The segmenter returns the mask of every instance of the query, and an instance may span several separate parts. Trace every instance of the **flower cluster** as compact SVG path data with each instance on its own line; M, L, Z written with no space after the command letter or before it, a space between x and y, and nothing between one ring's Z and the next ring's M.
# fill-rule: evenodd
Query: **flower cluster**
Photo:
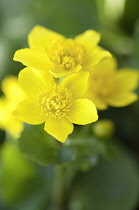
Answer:
M35 125L40 124L45 122L44 130L61 142L65 142L69 134L73 132L73 124L83 125L94 122L98 119L97 109L103 110L109 107L107 106L117 106L115 107L125 106L137 100L137 95L133 92L138 84L138 79L139 75L137 71L132 69L126 69L116 70L117 63L110 53L101 48L98 44L100 40L100 34L92 30L89 30L75 37L75 39L67 38L60 34L40 26L36 26L28 35L29 48L18 50L14 56L14 60L21 62L27 67L20 71L18 79L20 86L26 94L26 98L23 97L18 104L13 113L18 119L24 122Z

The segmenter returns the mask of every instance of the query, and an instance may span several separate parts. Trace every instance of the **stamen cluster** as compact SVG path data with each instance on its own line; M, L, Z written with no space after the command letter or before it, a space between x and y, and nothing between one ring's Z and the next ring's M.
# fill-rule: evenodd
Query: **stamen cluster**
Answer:
M37 100L38 100L38 105L41 109L43 114L47 115L46 116L50 115L56 118L60 118L64 117L66 113L70 110L70 106L72 105L72 94L66 89L68 88L61 89L60 87L56 87L58 88L50 92L46 91L40 93Z
M83 61L83 58L85 53L85 49L79 44L75 41L71 39L65 39L63 40L58 40L57 42L53 42L53 43L49 48L47 51L49 57L52 62L56 65L62 67L66 70L68 70L72 69L78 65L81 65Z

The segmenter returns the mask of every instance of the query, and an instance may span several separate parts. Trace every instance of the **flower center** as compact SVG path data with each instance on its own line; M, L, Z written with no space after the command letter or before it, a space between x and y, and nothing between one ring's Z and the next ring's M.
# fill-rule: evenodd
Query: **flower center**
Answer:
M45 91L39 94L38 98L37 96L38 105L41 109L42 113L46 115L46 116L50 115L56 118L60 118L64 117L66 113L70 110L70 106L72 105L72 95L67 89L67 88L64 89L60 87L57 87L57 89L50 92L51 91Z
M75 41L71 39L62 39L64 40L59 40L53 43L47 50L48 55L50 59L54 64L63 68L66 70L70 70L74 68L78 65L82 65L83 59L85 53L83 52L85 51L83 47Z
M106 72L101 71L99 72L97 71L92 74L91 75L91 86L92 92L94 89L95 94L100 97L105 98L109 96L115 92L117 86L116 84L116 80L115 76L113 72L108 72L106 75Z

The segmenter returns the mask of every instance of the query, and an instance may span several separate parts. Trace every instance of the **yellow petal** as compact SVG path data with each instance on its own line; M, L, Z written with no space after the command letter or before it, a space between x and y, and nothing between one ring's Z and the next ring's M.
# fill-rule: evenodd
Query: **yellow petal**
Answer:
M106 110L108 107L107 103L105 101L101 101L101 99L97 99L97 98L94 100L93 101L97 109L102 110Z
M65 78L60 85L67 88L72 94L73 98L82 98L85 94L87 87L88 80L89 74L87 71L83 71L85 72L82 72L70 75Z
M36 26L35 26L29 34L28 39L29 44L30 48L38 49L43 48L47 48L49 45L50 44L55 41L59 39L63 39L64 37L64 36L44 27L38 25Z
M53 76L48 72L46 72L40 71L30 67L26 67L26 68L21 71L20 70L19 77L19 82L24 91L30 96L34 98L41 92L49 87L51 87L55 84L54 81Z
M114 89L114 90L116 89L114 85L115 84L116 68L115 70L116 66L115 60L111 59L106 59L106 60L101 62L98 64L94 66L89 69L89 74L88 87L86 92L85 97L86 98L93 101L97 108L101 110L104 110L108 108L108 104L106 100L106 95Z
M106 100L101 97L99 97L99 96L95 94L95 91L90 89L89 87L85 95L85 99L86 98L92 101L93 101L94 105L95 103L96 108L100 110L104 110L108 108L108 106Z
M125 92L125 91L123 92L119 92L116 94L108 98L107 99L107 103L108 101L109 105L116 107L121 107L126 106L132 103L138 99L138 98L137 94L129 92Z
M111 58L111 54L107 51L103 50L101 50L98 48L93 50L92 49L92 53L89 53L88 56L87 55L85 61L84 59L83 70L90 70L88 69L94 66L95 67L94 65L98 64L104 60L107 59Z
M89 69L90 73L92 71L102 71L107 73L113 71L115 71L117 68L117 62L115 58L116 57L110 57L112 58L108 58L93 66Z
M26 123L35 125L40 124L46 121L46 116L42 114L41 109L39 109L36 105L36 101L34 100L28 99L23 101L18 104L16 110L12 113L17 117L24 122L26 122Z
M134 70L128 69L122 69L117 72L118 73L117 75L118 85L121 90L133 90L137 88L139 84L139 72Z
M20 121L12 114L9 102L5 97L0 97L0 129L7 131L11 135L15 138L18 138L23 130L24 127L22 122Z
M16 76L7 76L2 82L2 90L6 97L7 98L11 101L12 101L17 104L18 103L22 100L23 100L27 97L25 93L21 87L20 86L18 82L18 80Z
M9 134L10 132L10 135L14 137L16 139L20 137L22 130L23 132L24 127L23 122L22 122L15 117L12 117L9 121L9 123L8 123L6 128L5 129Z
M73 128L74 128L72 123L70 122L65 118L60 118L62 119L51 117L49 117L46 122L45 125L44 131L45 130L47 132L59 141L63 143L65 142L69 134L73 132Z
M86 47L87 46L91 47L91 48L98 44L98 43L100 40L100 34L97 32L93 30L88 30L83 33L77 36L76 36L75 40L79 43Z
M1 85L1 88L6 97L10 98L13 94L14 92L17 96L19 94L16 94L16 91L18 91L18 81L17 77L13 76L9 76L5 78L4 78Z
M50 71L52 75L56 78L64 77L65 76L70 75L70 74L79 72L82 68L82 66L81 65L77 65L74 69L68 70L68 71L64 69L62 69L62 67L57 66L53 66Z
M9 113L7 109L7 103L8 105L6 98L4 97L0 97L0 127L1 129L5 129L6 124L7 122L8 117L9 119Z
M73 123L77 124L82 125L88 124L94 122L98 119L97 111L95 106L93 102L87 99L75 99L73 103L71 107L70 106L70 110L66 115L67 119Z
M51 69L52 65L52 64L48 57L46 52L45 51L37 50L26 48L27 49L23 49L16 51L14 56L13 60L18 61L22 63L26 66L31 66L37 69L42 70L47 70L47 71Z

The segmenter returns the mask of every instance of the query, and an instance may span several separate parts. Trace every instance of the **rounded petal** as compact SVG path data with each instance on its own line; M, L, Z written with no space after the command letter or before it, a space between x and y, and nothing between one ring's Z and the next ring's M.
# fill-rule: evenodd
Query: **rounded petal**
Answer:
M81 65L77 65L75 68L67 71L68 70L62 69L62 68L57 66L53 66L50 71L52 75L56 78L64 77L65 76L70 75L70 74L79 72L82 68L82 66Z
M7 125L7 122L9 118L9 115L10 117L11 113L9 113L8 107L8 103L7 99L3 96L1 97L0 98L0 129L4 129L4 131Z
M118 74L117 73L118 86L119 86L121 90L133 90L137 88L139 84L139 72L134 70L128 69L122 69L117 72Z
M108 105L105 99L101 97L100 97L94 93L96 92L88 88L87 92L86 93L85 98L89 99L89 100L93 101L94 105L95 103L96 108L100 110L104 110L108 108Z
M64 36L44 27L38 25L36 26L35 26L29 34L28 39L29 44L30 48L38 49L43 48L47 48L51 42L55 41L59 39L63 39L64 37Z
M14 110L13 114L20 119L20 120L29 124L35 125L40 124L46 121L46 116L42 114L41 110L36 106L36 104L35 100L28 99L23 101L18 104L16 109Z
M19 137L21 132L22 132L24 127L22 122L17 119L12 113L13 109L12 111L10 105L9 100L6 100L8 99L4 97L0 97L0 129L4 130L11 134L14 138L18 138Z
M83 125L91 123L97 121L98 117L96 108L93 102L87 99L75 99L73 103L71 107L70 106L70 110L66 115L67 119L73 123L81 125Z
M138 98L137 94L131 92L127 92L123 91L125 92L119 92L116 94L108 98L107 99L107 103L109 103L109 105L116 107L121 107L126 106L132 103L138 99Z
M47 70L47 71L51 69L52 65L52 64L48 57L46 52L45 51L37 50L26 48L27 49L23 49L16 51L14 56L13 60L18 61L25 65L26 66L31 66L37 69L42 70Z
M75 40L79 43L86 47L86 46L93 47L97 45L100 40L101 37L99 33L93 30L88 30L83 33L77 36L76 36Z
M73 74L68 76L64 79L60 85L67 88L72 94L73 98L82 98L84 96L87 89L87 86L89 74L87 71L83 71L83 72Z
M107 109L108 108L108 104L106 100L106 96L105 93L110 91L111 90L111 86L115 85L114 84L116 72L116 70L111 67L114 67L115 65L115 61L114 63L112 59L107 59L94 66L89 69L89 77L87 90L84 98L86 98L94 102L95 105L98 109L103 110ZM103 92L104 90L104 94L103 96Z
M11 117L10 118L8 122L6 127L5 128L6 131L12 135L15 139L19 138L21 134L24 129L24 125L23 122L22 122L15 117L13 116Z
M97 109L102 110L106 110L108 107L108 103L107 105L106 101L104 101L96 97L96 99L91 101L95 102L94 103Z
M50 87L52 87L55 83L52 75L48 72L43 73L43 71L40 71L30 67L26 67L26 68L20 71L19 76L19 82L24 91L30 96L34 98L41 92L47 88Z
M106 72L111 72L116 70L117 68L117 62L115 58L116 57L113 57L106 59L97 64L93 66L92 66L89 70L91 74L91 70L93 74L93 71L102 71L108 73Z
M16 76L7 76L2 82L2 90L6 97L7 98L12 102L12 101L16 104L23 100L24 100L28 97L27 96L23 90L20 86L18 82L18 80Z
M63 143L65 142L69 134L71 134L73 132L73 128L74 128L72 123L70 122L65 118L60 118L62 119L51 117L49 117L46 122L45 125L44 131L45 130L47 132L59 141Z
M117 107L121 107L126 106L132 103L138 99L138 98L137 94L133 93L132 90L134 90L138 85L138 79L139 75L137 71L128 70L124 69L125 70L119 70L117 73L117 90L115 94L110 96L106 99L109 104L109 105Z
M18 85L18 80L16 76L9 76L5 78L4 78L1 84L1 88L3 92L6 96L6 97L11 98L12 94L17 91ZM16 93L14 94L18 95Z
M111 58L111 54L107 51L97 48L97 49L92 50L92 53L88 53L88 57L87 55L85 61L84 59L83 70L91 70L88 68L94 67L92 66L96 67L94 65L98 64L104 60L107 59Z

